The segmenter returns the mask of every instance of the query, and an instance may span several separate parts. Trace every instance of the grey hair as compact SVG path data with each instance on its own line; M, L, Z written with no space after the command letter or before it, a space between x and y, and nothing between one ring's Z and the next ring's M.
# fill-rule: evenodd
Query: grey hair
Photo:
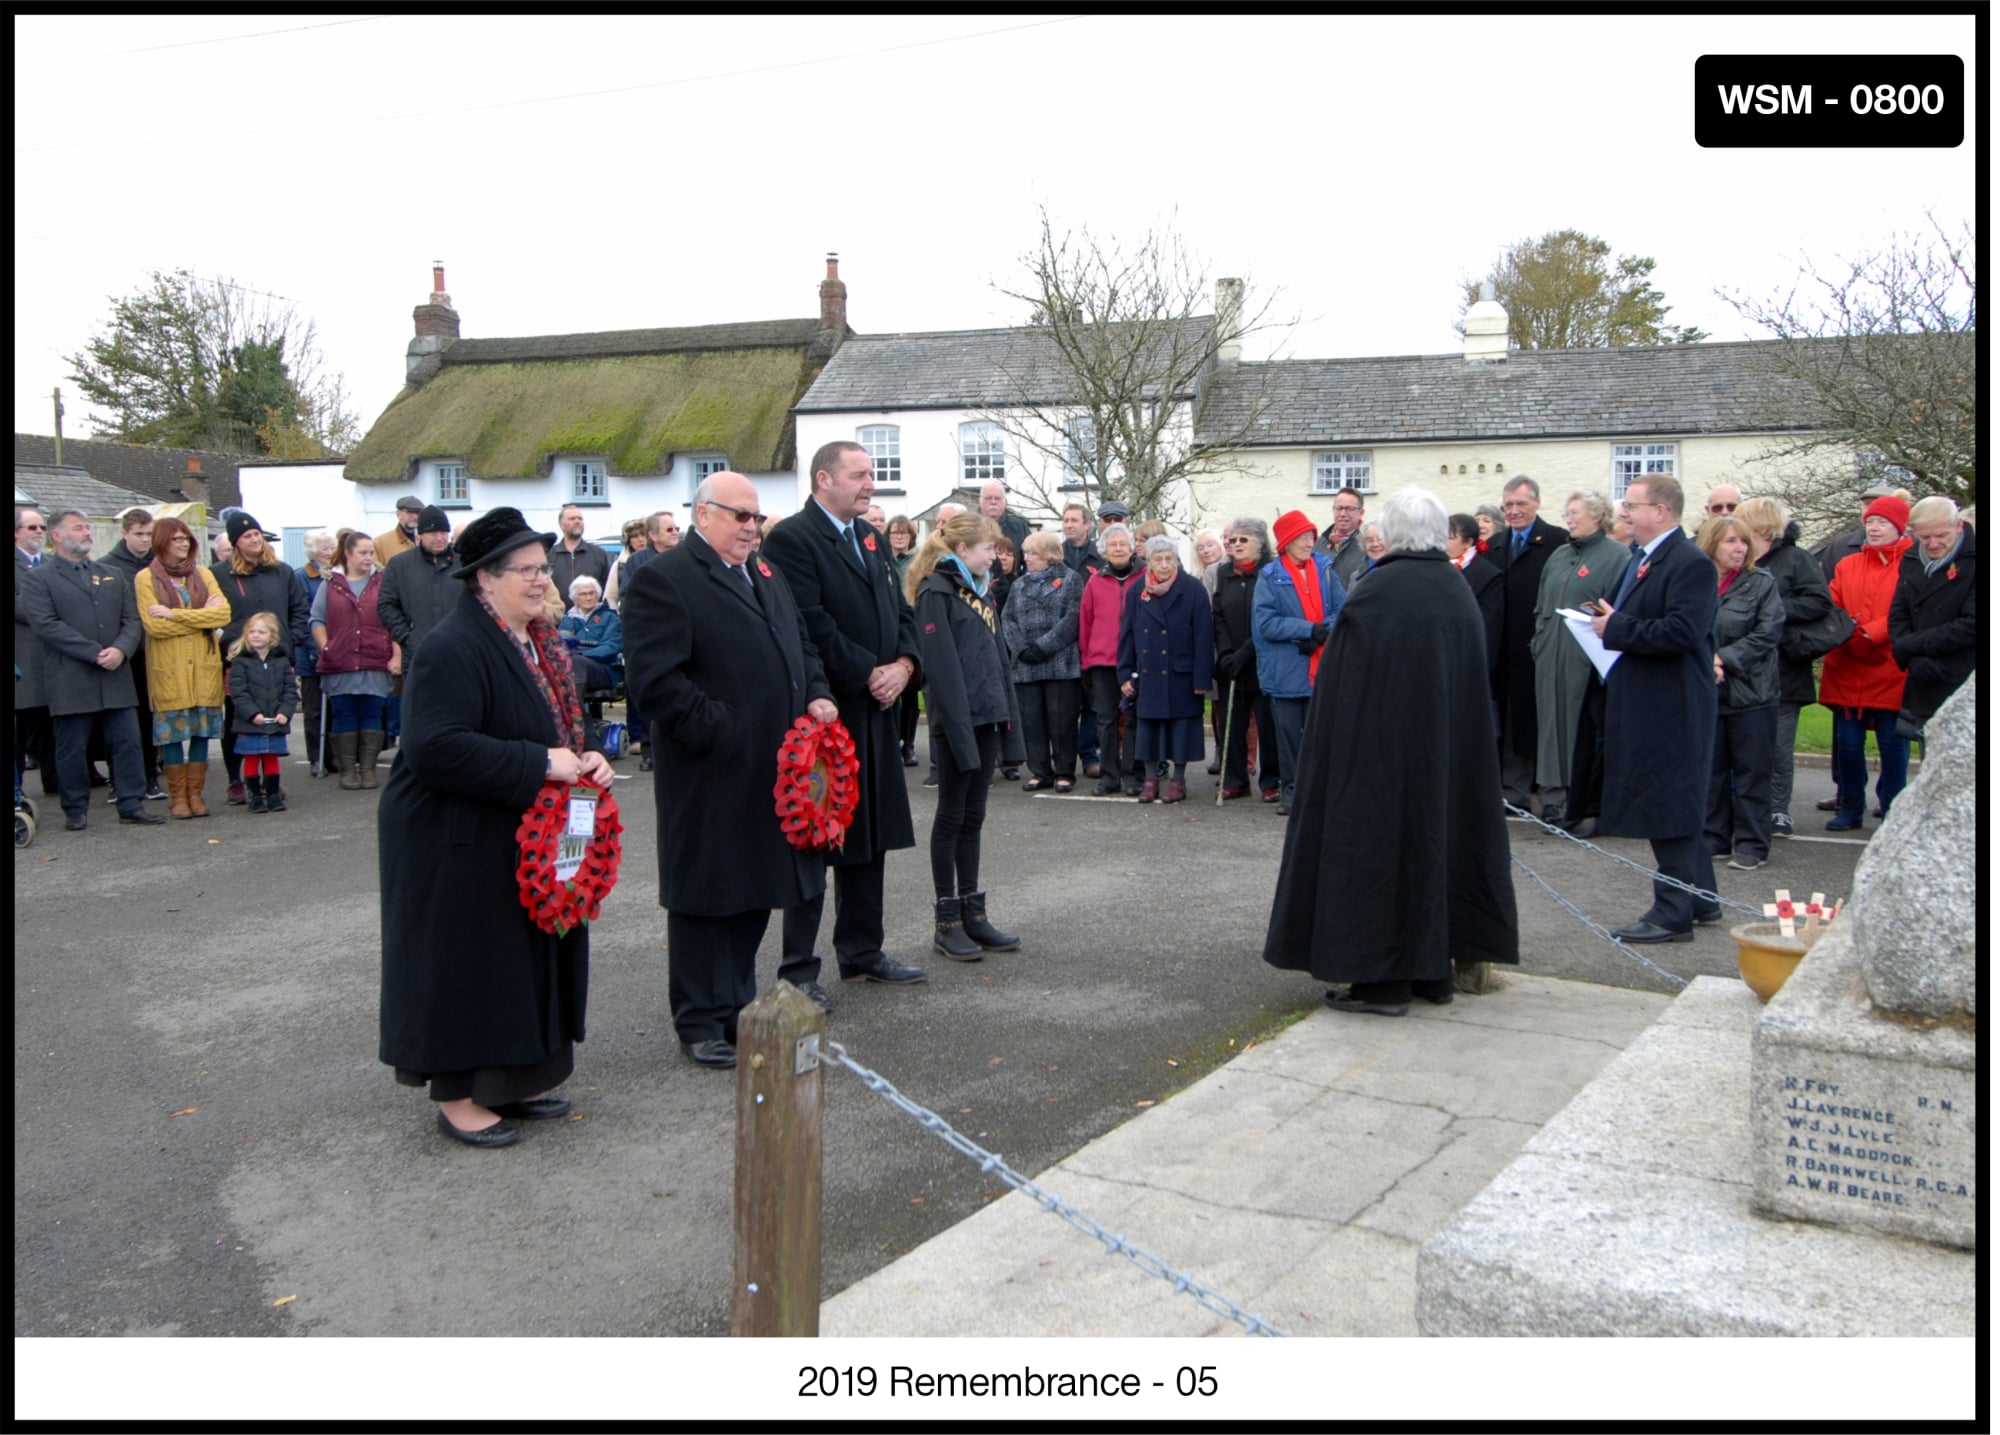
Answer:
M1260 518L1249 515L1240 515L1228 521L1224 528L1225 542L1232 533L1239 533L1251 537L1257 545L1258 553L1256 561L1260 563L1268 561L1273 557L1268 524Z
M1613 516L1613 507L1607 496L1595 489L1581 489L1572 492L1564 502L1565 510L1570 502L1583 501L1587 511L1597 522L1600 528L1609 527Z
M1179 547L1173 539L1165 535L1156 535L1148 540L1145 546L1144 554L1148 562L1155 553L1164 551L1173 553L1179 562Z
M1382 521L1378 519L1365 521L1359 531L1359 535L1365 540L1371 530L1380 535L1382 528Z
M1919 500L1910 510L1909 525L1913 528L1917 523L1946 522L1957 524L1960 520L1960 513L1956 505L1950 498L1940 495L1931 495Z
M47 529L52 530L60 526L69 517L73 515L81 517L89 524L89 515L78 509L71 507L55 509L45 520Z
M695 490L691 502L691 506L697 507L701 505L714 502L713 494L714 488L714 474L703 478Z
M592 576L588 574L579 574L573 580L569 587L567 596L574 602L578 588L588 587L596 590L601 596L603 592L603 586Z
M1412 553L1444 549L1448 530L1448 513L1442 501L1428 490L1418 487L1404 487L1391 494L1384 504L1379 522L1380 531L1391 552Z
M1494 522L1497 527L1507 527L1504 513L1498 505L1488 503L1477 506L1474 511L1474 517L1485 516Z
M1503 495L1524 487L1530 491L1532 497L1539 503L1541 496L1539 485L1530 477L1523 475L1518 475L1503 485Z
M1100 545L1106 543L1114 536L1122 536L1129 544L1134 538L1130 527L1122 523L1114 523L1104 527L1098 535Z

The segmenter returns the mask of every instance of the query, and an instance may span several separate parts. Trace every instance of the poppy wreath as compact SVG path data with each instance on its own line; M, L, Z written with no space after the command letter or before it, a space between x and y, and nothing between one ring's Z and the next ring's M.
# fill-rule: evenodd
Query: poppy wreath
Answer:
M559 937L598 918L603 900L615 888L622 852L622 822L611 792L588 785L545 782L522 819L516 833L522 855L516 871L521 900L538 927ZM558 842L567 825L570 797L596 797L594 832L574 878L560 882L555 875Z
M839 720L826 724L803 714L793 722L779 748L774 796L781 827L789 843L802 850L819 851L842 845L858 802L858 762L851 734Z

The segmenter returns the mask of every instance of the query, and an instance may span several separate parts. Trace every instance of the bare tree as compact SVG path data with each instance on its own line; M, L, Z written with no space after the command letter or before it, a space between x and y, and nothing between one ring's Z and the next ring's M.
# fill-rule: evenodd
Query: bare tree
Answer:
M1790 291L1761 300L1718 289L1718 296L1777 339L1762 402L1769 414L1796 428L1803 420L1812 430L1772 441L1762 457L1780 461L1781 494L1809 532L1821 534L1854 526L1859 493L1876 481L1969 504L1977 497L1977 275L1973 233L1967 224L1954 237L1928 214L1929 230L1896 236L1882 249L1823 272L1808 261Z
M996 283L997 291L1028 306L1029 325L1012 332L1000 360L1004 394L983 416L1003 432L1013 452L1039 461L1009 466L1008 486L1032 500L1022 507L1054 515L1079 498L1094 508L1114 498L1126 502L1138 517L1185 518L1199 481L1242 468L1240 450L1269 406L1259 377L1249 377L1250 399L1233 404L1226 433L1200 423L1202 401L1218 370L1235 364L1245 337L1291 322L1271 319L1275 293L1246 308L1242 280L1223 279L1211 285L1206 269L1188 253L1172 226L1149 232L1131 250L1083 230L1058 232L1044 209L1037 249L1021 260L1027 276L1015 289Z

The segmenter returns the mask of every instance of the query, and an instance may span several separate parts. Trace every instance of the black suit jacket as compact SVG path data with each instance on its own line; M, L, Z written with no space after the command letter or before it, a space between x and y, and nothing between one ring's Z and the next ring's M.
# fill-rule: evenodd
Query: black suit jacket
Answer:
M787 582L774 566L753 553L748 584L696 533L628 575L624 617L627 684L661 740L654 778L659 824L660 902L683 915L722 916L792 906L824 891L824 859L792 848L781 829L774 802L778 750L788 728L813 699L833 697Z
M1515 752L1533 758L1537 749L1537 724L1532 647L1542 570L1553 553L1568 540L1567 531L1537 518L1529 529L1526 547L1517 555L1513 549L1512 529L1504 529L1491 540L1485 557L1496 561L1502 569L1504 587L1501 650L1497 692L1503 703L1503 724L1511 719Z
M856 745L860 769L860 798L843 846L827 857L832 865L866 863L882 852L914 846L915 837L900 757L899 713L895 705L885 710L868 694L871 671L902 656L920 664L914 613L903 593L887 540L860 517L853 522L865 566L855 564L854 550L818 503L810 499L800 512L776 523L764 541L763 554L784 575L821 662L841 716ZM921 678L920 665L911 676L913 684Z

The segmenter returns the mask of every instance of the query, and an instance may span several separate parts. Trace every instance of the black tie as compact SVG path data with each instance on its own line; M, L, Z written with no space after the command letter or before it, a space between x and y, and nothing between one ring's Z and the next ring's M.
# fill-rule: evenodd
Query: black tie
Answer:
M865 574L866 568L866 563L860 547L858 538L851 522L843 527L843 533L847 540L850 551L857 565Z

